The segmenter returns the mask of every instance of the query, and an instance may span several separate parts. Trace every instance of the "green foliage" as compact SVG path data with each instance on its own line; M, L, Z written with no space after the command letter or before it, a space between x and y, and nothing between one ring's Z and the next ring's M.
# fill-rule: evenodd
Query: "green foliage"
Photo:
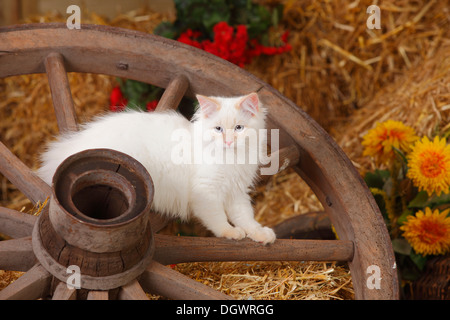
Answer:
M379 170L377 169L373 172L367 172L364 177L364 181L365 181L369 188L376 188L382 190L390 177L390 173L389 170Z
M281 18L282 8L281 6L276 7L272 13L265 7L254 3L250 0L174 0L177 13L177 17L174 23L164 22L157 26L153 33L158 35L173 39L177 38L183 32L188 29L199 31L206 38L212 40L214 36L212 29L219 22L224 21L231 25L246 25L250 39L259 37L263 34L272 26L276 26Z
M444 194L444 193L439 196L433 195L435 196L429 197L426 191L420 191L416 196L409 204L409 208L413 209L414 208L422 210L426 207L433 209L442 205L444 205L450 203L450 193L446 194Z
M153 100L159 99L162 93L162 89L152 85L145 83L133 80L129 80L118 79L121 91L126 95L128 101L127 108L139 110L145 107L146 103Z

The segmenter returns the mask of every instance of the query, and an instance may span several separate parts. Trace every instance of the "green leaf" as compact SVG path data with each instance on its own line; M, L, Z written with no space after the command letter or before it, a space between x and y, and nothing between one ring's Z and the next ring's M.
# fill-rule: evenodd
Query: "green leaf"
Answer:
M384 191L375 188L371 188L372 194L383 216L386 221L387 225L389 225L388 222L388 217L385 199L384 195L379 193L378 191L381 191L379 192L384 193Z
M387 170L378 170L378 169L373 172L367 172L364 177L364 180L370 189L371 188L383 189L386 182L390 176L390 172Z
M224 21L228 22L229 20L229 16L228 12L205 12L203 15L203 25L206 29L211 31L212 32L213 27L218 23Z
M392 245L394 252L405 255L407 256L411 254L412 250L412 249L409 243L406 239L402 238L397 238L392 240Z
M400 158L403 162L404 164L408 164L406 163L408 162L405 154L399 149L395 147L392 147L394 151Z
M410 256L411 259L414 263L421 271L424 269L427 259L427 258L421 255L416 253L412 250Z
M276 8L272 11L271 17L272 27L273 25L276 29L278 27L279 21L279 17L278 8Z
M154 29L153 33L156 35L171 39L176 39L179 35L179 33L177 29L171 22L165 21L163 22L162 22Z
M429 199L429 206L433 208L444 204L449 204L450 202L450 193L446 194L442 193L440 196L436 196L436 195Z
M397 220L397 224L399 225L403 225L405 221L406 221L408 216L413 215L413 211L409 210L405 210L400 216Z
M252 9L249 15L248 22L247 27L248 25L248 33L250 38L256 38L262 35L267 33L268 30L271 25L271 21L272 17L270 13L264 6L259 6Z
M420 191L413 200L412 199L408 205L408 208L412 209L413 208L421 208L421 209L425 208L428 204L428 199L429 201L428 195L426 191Z
M420 275L421 274L419 269L416 265L412 260L410 256L407 256L396 253L395 256L398 268L400 273L401 279L402 280L406 280L413 281L417 279Z
M128 80L118 79L120 84L121 90L124 96L128 100L127 107L128 109L139 110L146 110L146 104L150 101L157 99L162 95L163 89L152 85L134 80L126 79Z
M175 6L177 13L177 18L174 24L175 28L178 30L178 34L187 30L188 29L199 31L211 39L213 35L212 30L213 26L218 22L223 21L229 22L230 10L229 6L225 0L174 0Z
M430 207L432 209L441 205L450 203L450 193L448 194L444 194L444 193L439 196L433 195L435 196L429 197L427 192L426 191L422 191L417 194L417 196L408 204L408 208L417 208L422 209L426 207Z

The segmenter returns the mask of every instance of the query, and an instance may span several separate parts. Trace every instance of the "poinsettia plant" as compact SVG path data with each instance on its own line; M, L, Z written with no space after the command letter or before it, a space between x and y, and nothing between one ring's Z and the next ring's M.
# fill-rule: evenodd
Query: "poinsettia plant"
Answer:
M281 18L282 9L280 5L270 10L264 6L256 4L249 0L174 0L178 18L173 22L163 22L154 29L155 34L176 40L206 51L242 67L250 63L254 57L262 55L271 55L280 54L291 50L291 46L288 42L288 30L280 30L278 23ZM115 87L111 94L111 111L120 111L127 107L145 109L150 111L154 109L162 92L160 88L136 81L127 80L121 82L119 86Z
M363 155L372 157L378 168L365 174L365 180L376 200L385 219L386 224L391 236L393 248L396 254L397 263L403 280L412 281L420 276L428 259L438 255L445 255L450 253L450 145L446 142L450 132L446 132L429 137L425 136L419 137L413 128L399 121L389 120L378 124L364 135L362 143L365 149Z

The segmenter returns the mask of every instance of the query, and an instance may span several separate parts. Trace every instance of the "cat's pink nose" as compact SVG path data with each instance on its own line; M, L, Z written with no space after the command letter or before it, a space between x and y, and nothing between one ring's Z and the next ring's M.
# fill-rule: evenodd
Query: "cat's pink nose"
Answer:
M229 146L231 145L233 141L226 141L226 145Z

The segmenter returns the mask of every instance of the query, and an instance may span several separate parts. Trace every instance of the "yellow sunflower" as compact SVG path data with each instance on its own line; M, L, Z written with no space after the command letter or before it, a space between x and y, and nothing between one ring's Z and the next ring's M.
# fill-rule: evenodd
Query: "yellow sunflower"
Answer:
M412 143L418 139L417 135L415 133L414 129L406 125L399 121L391 120L387 120L386 122L379 123L364 136L362 144L365 148L362 156L370 156L380 163L388 164L391 160L395 159L395 153L393 147L404 152L408 152Z
M426 136L416 143L408 157L408 169L407 177L411 179L414 185L421 190L426 190L430 197L434 191L439 197L442 192L447 193L449 192L450 180L450 146L446 144L446 140L435 137L432 143Z
M403 232L405 239L409 242L416 253L424 255L433 255L446 254L450 249L450 219L447 215L450 209L445 210L441 212L438 210L431 211L429 207L425 208L425 213L422 211L418 211L415 216L408 216L407 221L400 228Z

